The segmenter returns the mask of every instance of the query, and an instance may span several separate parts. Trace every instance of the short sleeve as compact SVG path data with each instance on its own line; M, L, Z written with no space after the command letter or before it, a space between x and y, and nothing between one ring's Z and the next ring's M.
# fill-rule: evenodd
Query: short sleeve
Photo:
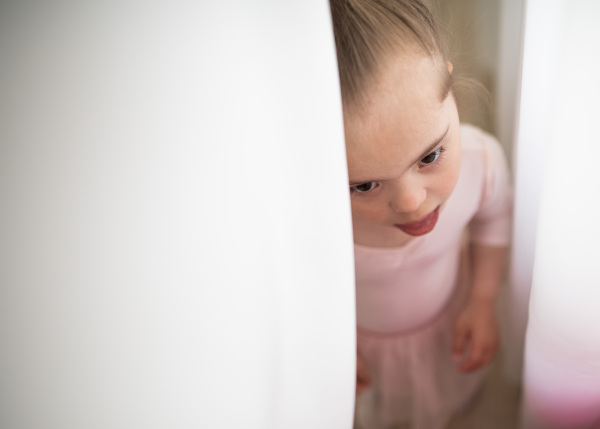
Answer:
M505 155L498 141L490 135L481 133L483 149L482 154L485 168L483 189L478 209L469 225L471 243L492 246L507 246L510 241L512 227L513 205L513 192L508 168Z

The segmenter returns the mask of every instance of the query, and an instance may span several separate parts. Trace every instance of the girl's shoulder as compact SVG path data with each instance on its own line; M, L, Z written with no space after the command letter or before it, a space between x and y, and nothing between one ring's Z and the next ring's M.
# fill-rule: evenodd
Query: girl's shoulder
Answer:
M462 169L468 169L470 170L482 168L482 179L487 182L494 181L494 176L499 174L503 176L509 175L508 168L508 163L503 149L499 141L492 135L475 126L468 124L461 124L460 129L461 134L462 156Z
M460 128L462 149L464 153L469 151L478 152L487 152L502 153L502 148L498 140L492 135L486 132L480 128L470 124L465 123L461 123Z
M510 223L512 204L512 191L511 176L505 154L501 145L497 139L490 134L478 128L468 124L461 125L462 155L460 189L457 194L462 195L463 201L469 201L477 204L473 208L473 216L470 222L471 241L489 245L506 245L510 237Z

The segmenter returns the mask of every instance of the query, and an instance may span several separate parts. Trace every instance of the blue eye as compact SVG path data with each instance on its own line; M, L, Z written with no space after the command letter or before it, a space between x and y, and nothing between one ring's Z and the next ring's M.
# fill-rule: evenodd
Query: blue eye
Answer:
M432 164L436 161L437 161L442 151L444 150L442 146L434 151L422 158L420 162L420 166L426 166Z
M371 191L377 186L377 182L367 182L365 183L353 186L350 187L350 190L359 193L366 193Z

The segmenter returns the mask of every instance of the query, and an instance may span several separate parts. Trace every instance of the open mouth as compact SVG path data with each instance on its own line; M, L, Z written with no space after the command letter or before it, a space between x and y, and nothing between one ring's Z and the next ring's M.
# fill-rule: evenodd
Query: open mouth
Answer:
M431 213L420 220L414 222L402 224L396 224L395 226L407 234L414 236L420 236L428 233L433 230L437 222L439 215L439 206Z

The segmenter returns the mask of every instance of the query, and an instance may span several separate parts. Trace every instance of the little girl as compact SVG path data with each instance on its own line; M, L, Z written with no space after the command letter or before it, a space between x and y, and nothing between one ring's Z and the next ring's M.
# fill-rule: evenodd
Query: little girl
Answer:
M501 149L494 138L471 126L459 124L455 95L458 84L429 10L418 0L331 0L342 92L355 247L357 316L357 426L366 429L391 428L437 429L445 427L453 415L467 405L480 386L484 368L495 355L499 342L494 303L504 267L510 232L511 196L507 166Z

